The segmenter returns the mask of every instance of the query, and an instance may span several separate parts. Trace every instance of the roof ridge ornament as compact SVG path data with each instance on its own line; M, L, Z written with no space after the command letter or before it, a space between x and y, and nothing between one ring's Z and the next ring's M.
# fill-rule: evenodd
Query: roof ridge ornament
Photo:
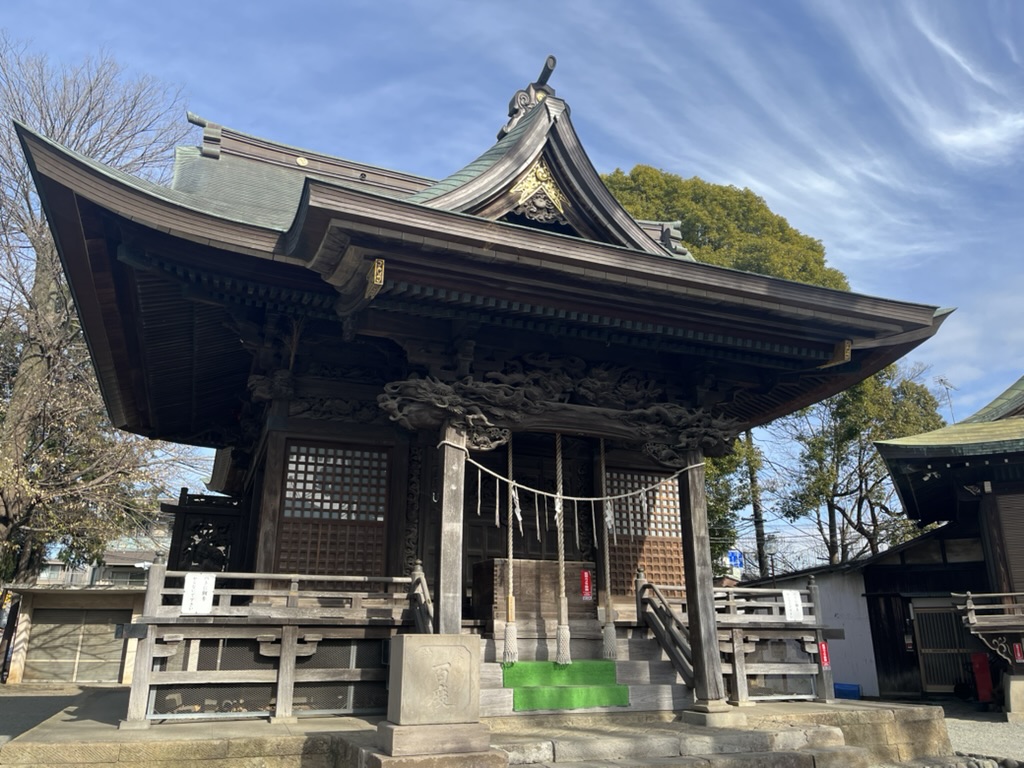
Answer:
M509 134L526 114L546 98L555 94L555 90L546 84L556 65L556 59L554 55L549 55L546 59L538 79L527 86L525 90L518 90L509 102L508 121L499 131L497 136L499 140Z

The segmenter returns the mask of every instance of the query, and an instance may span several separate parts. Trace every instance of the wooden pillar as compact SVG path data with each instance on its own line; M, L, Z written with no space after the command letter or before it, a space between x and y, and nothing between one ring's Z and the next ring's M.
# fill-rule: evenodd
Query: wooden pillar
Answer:
M267 437L263 481L259 511L256 554L253 563L255 573L273 573L276 569L276 553L282 506L284 502L284 469L287 461L285 436L280 432L270 432Z
M465 474L465 448L467 440L465 432L449 423L442 429L442 438L445 443L441 449L442 469L441 517L439 551L439 579L436 610L437 632L441 634L461 634L463 583L463 517Z
M686 465L693 467L680 476L681 516L685 582L690 641L692 650L695 685L695 698L693 709L706 712L721 711L727 707L723 680L713 596L713 574L707 516L704 459L703 452L699 449L687 451Z

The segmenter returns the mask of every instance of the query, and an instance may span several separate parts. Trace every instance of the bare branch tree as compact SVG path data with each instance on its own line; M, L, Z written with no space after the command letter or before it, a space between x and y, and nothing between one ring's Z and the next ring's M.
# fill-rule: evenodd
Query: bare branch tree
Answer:
M176 462L189 461L191 450L161 445L115 430L107 420L78 319L60 268L59 258L13 127L17 120L65 146L127 172L159 181L169 172L172 149L188 135L180 92L147 77L132 77L111 57L103 54L74 66L56 65L0 32L0 578L31 578L48 546L59 545L70 559L89 559L111 538L133 526L162 488Z

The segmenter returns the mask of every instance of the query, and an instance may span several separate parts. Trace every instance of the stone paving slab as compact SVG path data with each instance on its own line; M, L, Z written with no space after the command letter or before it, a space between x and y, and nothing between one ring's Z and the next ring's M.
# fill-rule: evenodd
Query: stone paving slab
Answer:
M383 718L323 717L272 724L263 719L162 722L144 730L121 731L116 727L127 706L127 689L86 690L71 707L0 747L0 766L115 765L119 768L177 768L192 765L210 768L340 768L346 766L401 768L444 766L566 765L566 759L578 760L577 767L706 766L710 768L866 768L879 760L878 751L870 764L864 751L842 745L839 724L861 739L885 736L884 743L875 746L894 762L922 756L932 739L941 739L941 711L936 708L879 704L860 706L799 703L757 705L753 729L705 728L670 721L672 713L650 713L643 717L561 714L553 717L517 718L513 725L490 719L492 745L504 748L455 759L451 756L397 758L380 754L376 746L376 725ZM6 711L18 698L3 694L0 705ZM681 757L680 753L691 749L705 753L698 757ZM916 739L902 738L916 732Z

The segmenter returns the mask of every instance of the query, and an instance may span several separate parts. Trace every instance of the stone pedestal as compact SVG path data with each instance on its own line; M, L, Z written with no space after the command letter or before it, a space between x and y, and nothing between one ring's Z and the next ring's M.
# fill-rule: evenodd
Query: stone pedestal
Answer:
M1003 675L1003 684L1005 693L1004 700L1004 709L1007 722L1024 722L1024 675Z
M680 721L693 725L716 727L743 727L747 721L746 714L739 711L735 707L718 700L696 700L691 706L681 712Z
M385 754L393 757L451 755L488 752L490 739L489 729L479 721L480 637L473 635L400 635L392 640L390 658L388 720L378 725L377 744Z

